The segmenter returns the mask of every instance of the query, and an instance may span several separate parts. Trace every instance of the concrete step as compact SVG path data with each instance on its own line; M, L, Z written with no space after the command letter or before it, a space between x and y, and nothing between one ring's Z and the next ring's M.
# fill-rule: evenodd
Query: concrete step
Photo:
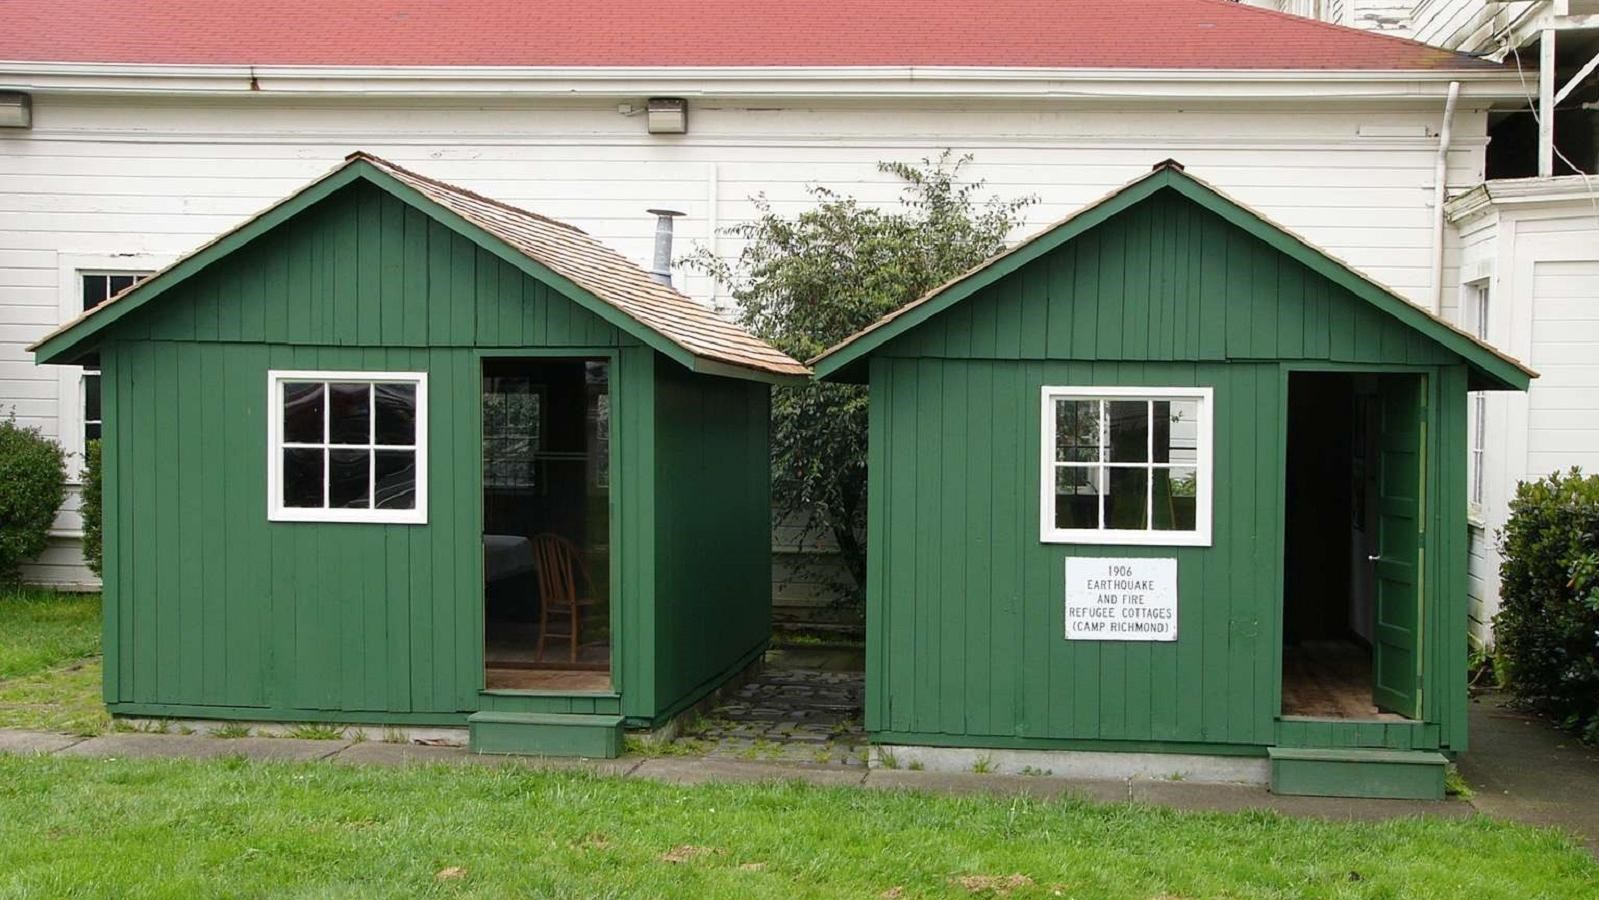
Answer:
M473 713L468 719L470 749L475 753L598 758L615 758L621 754L623 729L621 715L603 715L492 712Z
M1444 782L1447 759L1438 752L1343 748L1295 748L1274 747L1267 749L1270 765L1270 791L1283 795L1399 799L1442 800L1445 794Z

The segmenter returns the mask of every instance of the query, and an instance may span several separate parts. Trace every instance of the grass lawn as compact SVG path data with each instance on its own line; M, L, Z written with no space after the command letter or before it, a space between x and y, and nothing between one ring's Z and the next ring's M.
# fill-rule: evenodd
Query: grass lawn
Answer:
M1259 814L1195 814L1138 806L816 788L795 784L685 787L509 766L358 768L343 765L0 756L0 896L244 896L853 897L1430 897L1515 898L1599 896L1599 864L1563 836L1485 818L1340 824ZM108 725L99 701L98 598L25 594L0 598L0 726L94 732Z
M1377 824L1336 824L1265 814L1197 814L1134 806L927 795L787 785L681 787L583 774L500 767L357 768L326 764L0 758L0 894L57 895L571 896L804 897L1068 896L1073 897L1574 897L1599 895L1599 864L1555 834L1488 820L1406 820Z
M102 705L100 669L100 598L98 594L62 594L26 589L0 590L0 726L96 735L110 725Z

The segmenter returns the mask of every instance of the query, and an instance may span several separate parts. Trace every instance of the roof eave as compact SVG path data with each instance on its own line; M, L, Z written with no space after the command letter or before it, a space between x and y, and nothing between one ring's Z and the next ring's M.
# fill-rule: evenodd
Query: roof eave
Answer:
M662 93L692 97L940 97L1217 100L1265 99L1390 101L1444 96L1449 82L1460 82L1464 98L1494 100L1525 99L1516 72L1495 65L1401 69L1060 68L971 66L578 67L562 66L343 66L215 65L0 61L0 87L40 93L115 93L215 95L486 95L632 97Z

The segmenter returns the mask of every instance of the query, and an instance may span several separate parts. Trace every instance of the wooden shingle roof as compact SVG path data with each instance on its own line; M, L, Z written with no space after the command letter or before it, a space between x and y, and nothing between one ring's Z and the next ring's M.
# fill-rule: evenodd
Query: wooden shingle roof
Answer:
M390 179L439 208L575 287L567 293L575 302L603 305L595 311L623 329L695 370L723 374L756 373L781 379L805 378L810 369L669 286L657 282L639 266L576 227L416 173L374 155L357 151L331 172L301 191L54 331L31 347L42 362L67 361L63 356L78 351L90 335L183 277L234 249L229 245L247 239L298 211L297 199L312 202L356 176L380 183Z

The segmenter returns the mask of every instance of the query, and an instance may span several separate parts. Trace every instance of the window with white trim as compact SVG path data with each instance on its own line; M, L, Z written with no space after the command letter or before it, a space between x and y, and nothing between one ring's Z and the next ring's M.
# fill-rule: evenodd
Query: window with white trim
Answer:
M268 498L269 519L280 521L366 522L419 524L426 521L426 375L420 373L275 371L269 373Z
M1469 478L1469 500L1472 507L1478 509L1482 506L1484 495L1484 466L1485 462L1487 393L1479 391L1470 394L1471 439L1468 470ZM1467 284L1465 302L1472 334L1485 343L1488 339L1490 286L1487 280Z
M1042 427L1041 541L1060 543L1209 546L1211 538L1211 472L1213 391L1209 388L1045 387L1043 391Z

